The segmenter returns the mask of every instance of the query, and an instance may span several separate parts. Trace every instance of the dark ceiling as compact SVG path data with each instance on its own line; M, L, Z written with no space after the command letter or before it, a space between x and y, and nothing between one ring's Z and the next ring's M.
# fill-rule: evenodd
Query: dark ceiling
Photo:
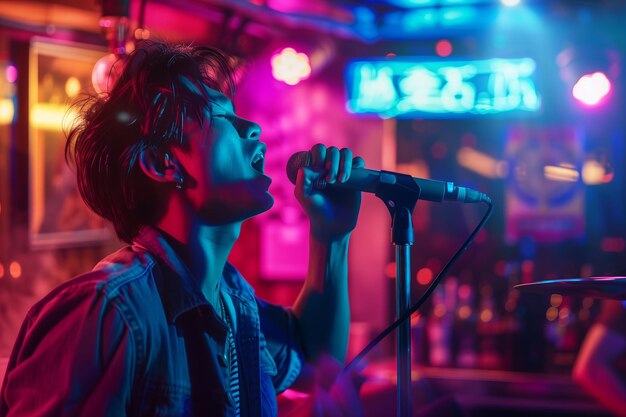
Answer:
M503 13L509 13L512 17L509 24L513 30L516 24L523 26L524 22L514 16L524 9L568 19L588 10L624 14L626 0L522 0L518 8L507 8L498 0L143 0L146 4L155 3L166 4L196 14L213 13L217 10L239 15L251 22L257 22L270 27L285 27L310 29L340 37L356 39L367 42L420 39L471 33L492 26L494 20Z

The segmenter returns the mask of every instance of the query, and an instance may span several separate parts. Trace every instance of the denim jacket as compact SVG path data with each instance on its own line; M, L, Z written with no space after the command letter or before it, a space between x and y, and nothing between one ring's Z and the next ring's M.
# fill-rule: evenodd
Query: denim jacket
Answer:
M65 416L112 417L135 416L230 416L233 406L225 381L226 364L224 359L226 327L191 278L190 273L165 240L155 229L144 227L132 245L121 249L104 259L90 272L62 284L29 310L12 351L0 395L0 416L21 417ZM249 285L232 265L227 264L223 273L221 291L232 317L236 317L236 343L239 361L241 417L264 417L277 415L276 395L290 386L301 371L302 357L295 319L290 310L259 300Z

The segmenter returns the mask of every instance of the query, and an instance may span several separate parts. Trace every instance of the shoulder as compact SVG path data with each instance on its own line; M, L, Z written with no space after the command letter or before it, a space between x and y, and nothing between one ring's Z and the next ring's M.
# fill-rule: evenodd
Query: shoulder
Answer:
M71 314L73 308L84 303L106 305L114 308L121 299L128 303L129 295L147 293L141 287L151 288L150 282L156 272L156 261L148 254L134 251L129 247L125 247L111 254L99 262L93 270L75 277L58 286L31 308L28 313L27 319L32 320L44 314L49 314L53 312Z

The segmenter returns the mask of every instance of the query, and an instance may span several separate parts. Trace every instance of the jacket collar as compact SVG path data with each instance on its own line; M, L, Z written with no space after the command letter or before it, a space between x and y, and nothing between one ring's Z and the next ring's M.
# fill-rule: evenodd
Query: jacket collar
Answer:
M190 271L169 243L163 234L153 227L143 226L134 240L132 245L133 251L147 252L154 256L159 264L166 268L160 268L161 274L155 278L160 291L167 320L173 324L182 315L194 309L208 309L214 317L217 317L210 303L206 300ZM233 265L227 262L223 271L220 289L238 298L247 303L252 303L254 299L254 292Z

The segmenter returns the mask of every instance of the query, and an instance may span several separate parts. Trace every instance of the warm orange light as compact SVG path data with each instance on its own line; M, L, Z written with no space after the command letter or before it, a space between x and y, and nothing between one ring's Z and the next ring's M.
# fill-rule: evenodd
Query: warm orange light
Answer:
M552 294L550 300L550 302L551 306L555 307L559 307L562 303L563 299L562 295L558 294Z
M9 268L9 273L12 278L17 279L21 277L22 273L22 268L19 262L15 261L14 261L10 263Z
M591 185L604 184L609 183L613 180L614 172L610 168L603 164L598 161L592 160L588 160L583 164L582 171L582 179L584 184Z
M34 127L41 129L53 131L63 131L63 128L71 125L77 116L76 111L68 111L68 107L60 105L43 103L38 103L31 109L31 121Z
M67 79L65 86L65 89L66 95L70 98L77 96L81 89L81 84L79 80L75 77L72 76Z
M558 309L555 307L551 307L547 309L546 314L546 319L549 321L555 321L558 316Z
M467 146L462 146L457 152L456 158L459 165L487 178L505 178L508 174L508 165L506 161L501 161L494 158L489 155Z
M440 303L436 305L433 311L434 315L439 318L443 317L446 314L447 310L445 306L445 305Z
M150 38L150 32L148 29L144 28L138 28L134 31L134 35L135 39L140 40L145 40Z
M15 112L14 109L13 101L9 99L5 98L0 98L0 125L5 125L9 124L13 121Z
M471 307L467 306L461 306L458 311L458 315L460 319L464 320L468 319L471 315L472 311Z
M490 309L485 309L481 311L480 316L480 320L483 322L488 322L492 320L493 318L493 311Z
M577 182L580 176L579 172L573 167L564 164L560 166L556 166L548 165L544 166L544 177L549 180L555 181L566 182Z

